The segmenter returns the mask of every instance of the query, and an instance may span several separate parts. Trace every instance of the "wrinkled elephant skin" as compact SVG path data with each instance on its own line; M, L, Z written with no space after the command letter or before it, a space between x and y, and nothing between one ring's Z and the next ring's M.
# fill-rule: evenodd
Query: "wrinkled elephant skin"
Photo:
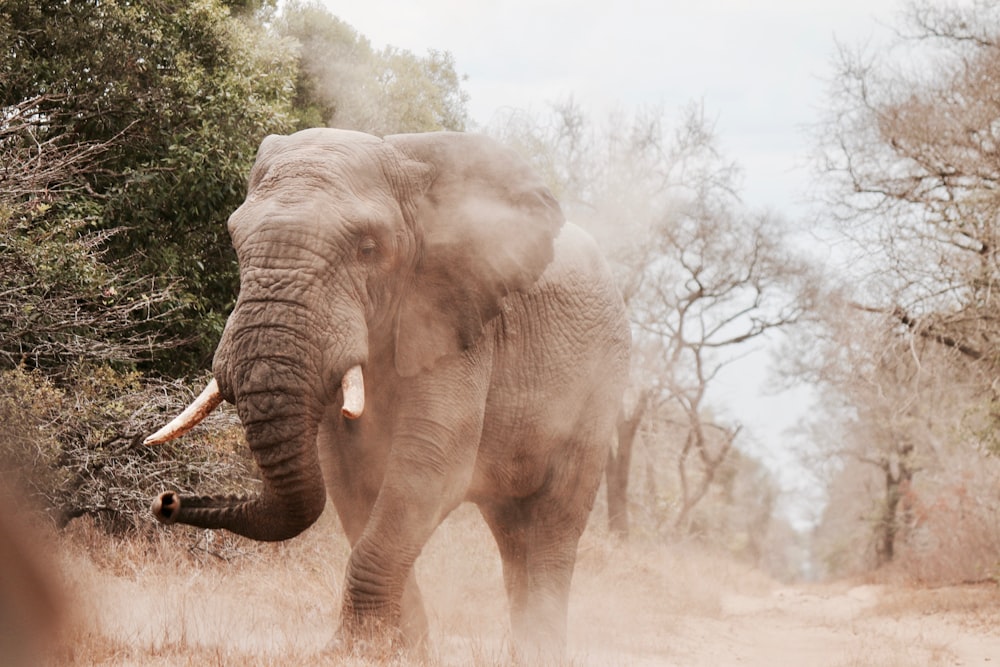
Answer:
M462 501L477 503L499 546L517 651L560 653L564 646L568 594L577 547L598 487L629 362L629 333L622 300L591 237L563 219L559 205L535 173L516 154L481 136L445 133L377 137L330 128L264 139L251 172L247 198L227 223L240 264L240 293L215 355L213 373L218 387L200 401L234 403L264 482L260 494L249 497L162 494L153 507L160 520L228 530L260 540L292 538L313 523L331 498L351 545L338 640L343 647L423 643L428 627L412 565L435 528Z

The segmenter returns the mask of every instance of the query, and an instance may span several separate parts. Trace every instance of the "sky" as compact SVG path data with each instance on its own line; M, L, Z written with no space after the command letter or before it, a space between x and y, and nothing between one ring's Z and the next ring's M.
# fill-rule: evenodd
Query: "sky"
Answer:
M837 42L848 45L876 44L888 38L902 8L901 0L507 0L367 0L360 2L324 0L328 8L379 47L391 45L422 55L431 49L450 52L465 83L473 126L486 127L504 107L545 113L551 103L573 97L596 122L611 110L633 111L645 107L663 107L670 116L692 102L700 102L714 123L722 153L743 168L743 199L750 208L772 210L804 230L817 213L808 198L813 182L808 160L814 141L810 132L824 108ZM744 425L745 446L772 468L784 488L794 496L802 476L794 461L792 429L810 407L814 394L802 388L776 395L767 392L769 362L778 340L771 340L732 365L720 381L715 395L721 410ZM816 511L799 506L798 514Z
M747 203L779 207L796 197L798 175L808 146L807 128L822 106L836 39L849 44L878 39L899 11L901 0L601 0L419 0L366 0L362 2L325 1L330 10L379 46L394 45L423 55L429 48L453 53L459 73L466 74L472 120L484 127L504 106L544 112L550 103L572 96L587 108L599 110L659 105L670 111L700 100L716 123L724 151L745 167Z

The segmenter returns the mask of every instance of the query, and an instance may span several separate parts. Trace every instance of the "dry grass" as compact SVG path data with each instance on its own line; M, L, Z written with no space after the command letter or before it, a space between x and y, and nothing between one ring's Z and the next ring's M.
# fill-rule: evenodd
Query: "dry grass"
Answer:
M896 618L908 616L924 616L933 615L939 618L946 618L955 623L973 630L985 630L1000 627L1000 587L993 585L971 585L927 588L895 587L881 596L878 605L872 610L875 614Z
M61 567L75 603L76 617L62 659L66 664L130 665L135 664L289 664L313 662L332 635L340 586L334 569L346 562L346 546L325 535L318 525L297 543L260 545L212 532L210 544L194 531L164 531L154 543L112 542L86 527L66 537Z
M493 540L474 508L467 506L454 513L429 542L416 566L430 616L433 649L423 660L389 656L381 661L346 661L323 651L335 631L348 548L331 513L301 537L283 544L258 544L214 533L172 529L162 531L154 542L112 541L84 523L58 539L60 569L75 615L56 653L56 665L244 665L349 664L509 665L507 609L499 558ZM585 534L574 581L570 615L569 665L615 665L658 664L669 653L681 619L695 615L718 616L724 591L742 588L748 593L766 588L766 580L729 561L684 548L620 545L596 530Z
M260 544L218 533L176 527L159 531L154 541L112 540L85 522L77 522L68 533L47 536L73 614L62 639L53 643L55 665L321 665L426 667L436 665L511 666L506 602L499 559L493 540L475 509L467 505L452 515L429 542L416 566L431 621L432 648L424 659L387 655L380 660L341 657L324 651L336 628L348 547L331 512L301 537L282 544ZM749 567L690 545L620 544L594 527L583 538L571 597L568 665L715 667L721 665L811 664L826 667L881 667L970 664L981 656L999 655L1000 591L995 587L913 588L898 584L779 587Z
M908 638L888 638L879 634L859 638L855 645L848 650L842 660L836 663L831 667L913 667L917 665L924 667L950 667L957 664L954 656L944 643L928 648L925 643L915 644Z

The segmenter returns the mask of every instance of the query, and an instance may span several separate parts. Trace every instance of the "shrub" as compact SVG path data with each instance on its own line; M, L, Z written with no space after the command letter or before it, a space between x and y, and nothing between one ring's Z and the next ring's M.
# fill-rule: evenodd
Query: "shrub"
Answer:
M154 448L142 445L142 439L165 422L191 399L191 390L180 381L153 380L134 372L120 372L104 366L78 368L66 374L67 382L58 385L40 372L21 368L0 372L0 422L5 425L0 437L0 468L7 479L19 484L60 528L76 517L92 516L97 524L114 533L140 531L153 523L148 508L154 494L167 488L187 492L199 487L235 493L248 492L257 472L242 442L237 418L227 410L216 411L193 436Z

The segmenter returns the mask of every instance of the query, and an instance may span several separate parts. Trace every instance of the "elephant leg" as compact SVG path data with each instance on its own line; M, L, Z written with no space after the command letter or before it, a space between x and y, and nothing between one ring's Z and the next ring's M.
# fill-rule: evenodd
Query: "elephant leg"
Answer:
M384 643L385 635L414 623L426 629L426 617L404 614L404 606L419 598L412 571L416 559L437 526L464 498L471 480L482 430L485 399L488 388L488 368L471 352L463 356L440 361L433 372L412 378L398 394L404 397L395 408L391 445L377 497L360 537L354 545L348 565L341 625L344 636Z
M428 623L413 568L417 557L434 530L461 499L460 495L448 493L436 486L423 497L418 493L395 494L384 490L374 507L369 523L353 548L348 564L341 621L341 633L349 643L359 640L377 645L394 642L394 637L398 635L406 645L422 645L428 631Z
M420 590L416 580L415 573L411 566L406 579L401 597L398 617L399 635L402 644L408 648L421 652L427 649L429 630L428 619ZM353 550L362 534L365 524L359 521L344 522L346 532ZM363 514L367 517L371 509L370 505Z
M512 635L516 638L520 637L523 629L520 625L528 605L527 534L523 509L518 501L510 501L506 503L488 504L481 504L479 508L495 539L501 556L505 588L508 598L512 628Z
M427 649L429 630L428 620L420 589L417 582L414 570L411 568L404 587L401 603L400 630L404 643L409 647L423 651Z
M340 433L336 437L341 447L320 447L321 459L330 497L336 509L346 536L353 550L360 539L367 525L377 498L385 463L379 453L383 449L371 443L389 439L379 434L365 433L366 441L351 440ZM422 652L426 650L429 633L428 620L420 590L412 568L405 583L401 601L400 618L400 632L402 643L409 648ZM345 452L353 457L352 461L343 460Z
M565 649L569 590L576 557L577 544L585 522L554 510L556 506L539 497L525 500L513 500L499 506L495 505L480 508L497 542L502 557L505 586L509 597L512 636L517 657L530 663L540 660L560 659Z

